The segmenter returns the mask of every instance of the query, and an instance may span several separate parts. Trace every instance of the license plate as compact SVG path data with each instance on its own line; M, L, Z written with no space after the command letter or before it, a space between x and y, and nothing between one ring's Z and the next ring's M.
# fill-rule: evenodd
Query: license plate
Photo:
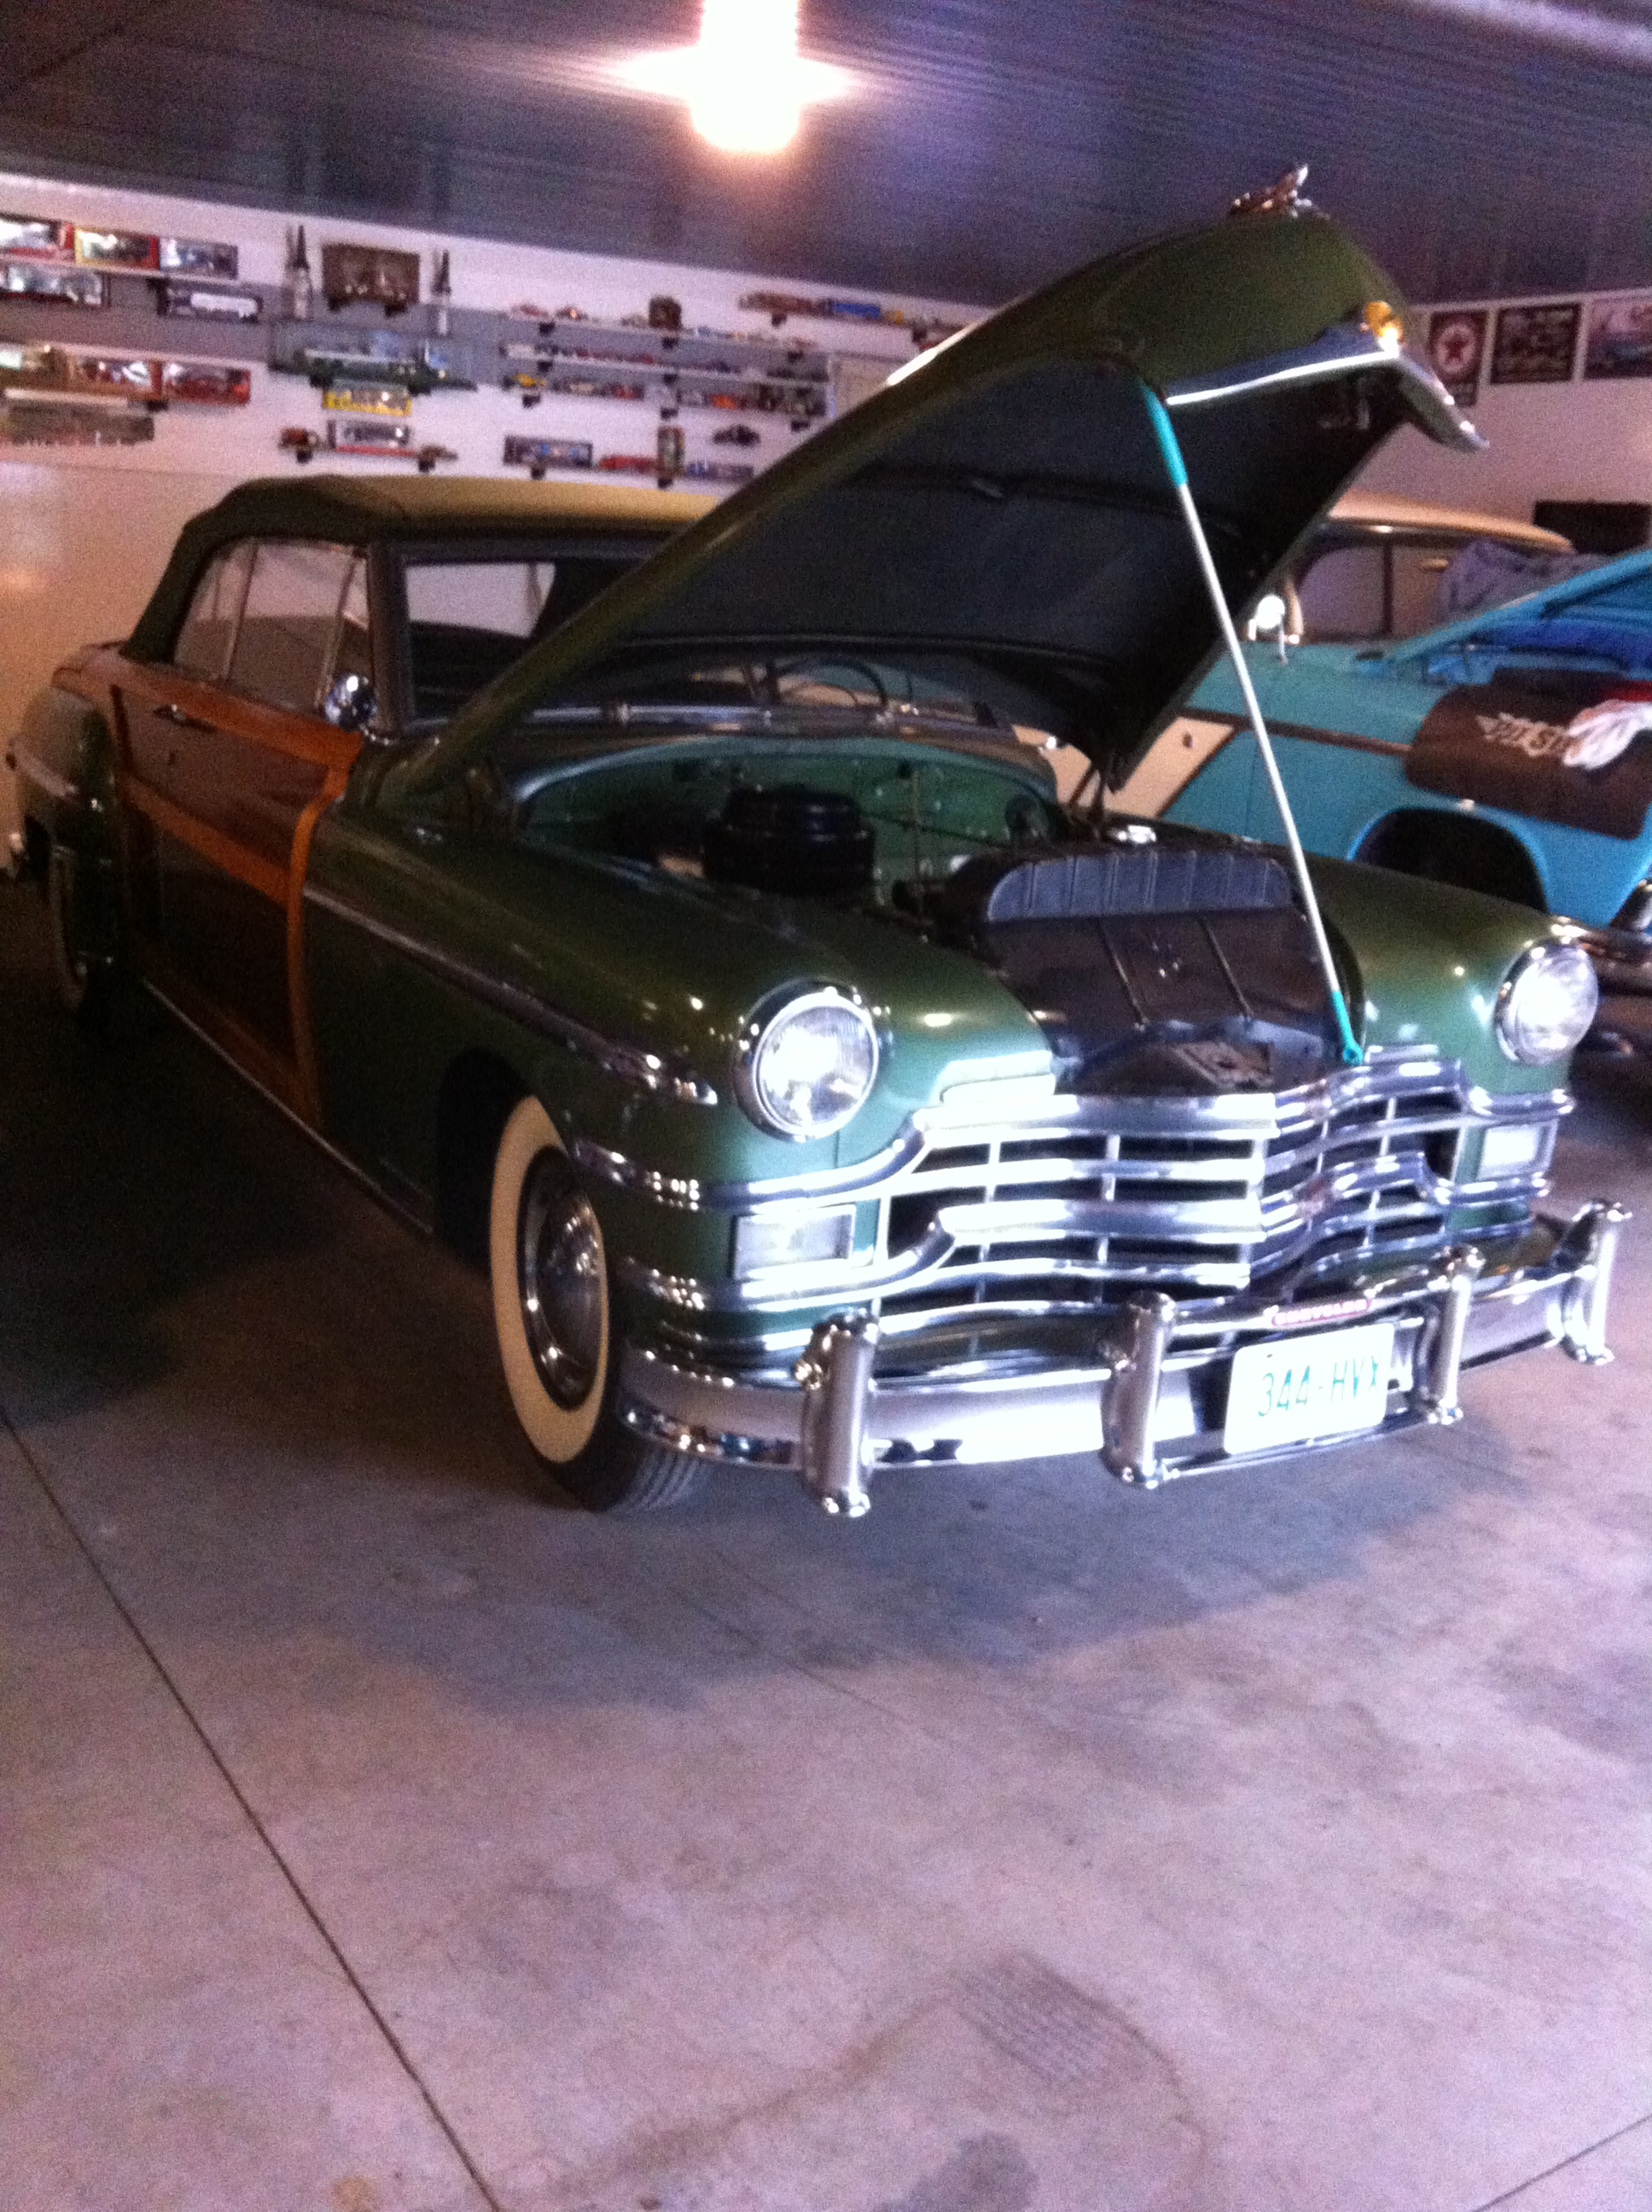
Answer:
M1384 1418L1394 1334L1394 1323L1387 1322L1252 1345L1236 1352L1231 1369L1224 1443L1228 1453L1255 1452L1289 1443L1350 1434L1377 1426Z

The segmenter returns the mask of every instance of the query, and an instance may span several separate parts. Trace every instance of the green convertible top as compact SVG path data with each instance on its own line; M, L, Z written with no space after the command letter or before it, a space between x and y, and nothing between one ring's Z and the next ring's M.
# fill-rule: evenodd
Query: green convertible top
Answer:
M507 479L320 473L298 477L258 478L239 486L184 526L162 577L125 647L134 659L155 659L165 655L202 570L214 552L227 544L250 538L319 539L353 544L426 538L439 541L538 537L566 531L663 534L697 521L714 504L710 498L605 483L554 483Z

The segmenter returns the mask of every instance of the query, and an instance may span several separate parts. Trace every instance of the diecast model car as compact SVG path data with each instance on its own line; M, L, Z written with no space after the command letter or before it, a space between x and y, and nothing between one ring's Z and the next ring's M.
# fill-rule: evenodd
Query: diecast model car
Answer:
M1206 665L1230 605L1243 616L1381 440L1407 420L1448 442L1470 437L1442 387L1400 349L1388 280L1324 217L1269 198L1262 211L1102 260L914 360L890 386L581 605L593 561L632 562L659 512L538 494L542 552L489 574L489 525L459 530L429 592L378 503L416 489L247 489L192 525L131 640L73 659L32 707L14 750L35 848L45 853L70 998L123 963L404 1212L486 1255L506 1382L524 1431L560 1487L594 1508L674 1499L708 1462L794 1472L829 1510L852 1517L904 1468L1082 1451L1136 1485L1407 1423L1455 1419L1462 1364L1544 1345L1600 1358L1619 1210L1540 1212L1570 1051L1593 1011L1593 976L1564 928L1508 904L1339 863L1306 873L1261 843L1066 809L1029 729L1120 770Z

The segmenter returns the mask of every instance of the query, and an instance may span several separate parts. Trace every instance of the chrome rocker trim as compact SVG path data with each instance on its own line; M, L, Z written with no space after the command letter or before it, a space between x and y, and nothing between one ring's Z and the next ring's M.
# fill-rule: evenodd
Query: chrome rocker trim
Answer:
M792 1372L756 1378L689 1367L639 1346L625 1349L619 1379L618 1417L650 1442L714 1462L793 1470L828 1512L853 1519L870 1509L869 1474L917 1463L991 1464L1090 1450L1114 1476L1139 1487L1225 1465L1251 1465L1273 1455L1228 1455L1222 1446L1225 1387L1237 1340L1309 1334L1357 1317L1392 1317L1396 1326L1385 1418L1376 1428L1323 1442L1353 1442L1420 1423L1456 1422L1461 1370L1521 1350L1558 1346L1584 1364L1604 1363L1611 1277L1625 1209L1598 1200L1568 1223L1544 1222L1553 1243L1540 1263L1497 1276L1473 1245L1451 1247L1407 1274L1357 1278L1336 1296L1293 1306L1241 1300L1185 1316L1164 1292L1139 1294L1114 1312L1094 1358L1011 1372L987 1362L878 1379L878 1322L867 1316L842 1316L817 1326ZM1311 1440L1288 1447L1288 1455L1323 1447Z

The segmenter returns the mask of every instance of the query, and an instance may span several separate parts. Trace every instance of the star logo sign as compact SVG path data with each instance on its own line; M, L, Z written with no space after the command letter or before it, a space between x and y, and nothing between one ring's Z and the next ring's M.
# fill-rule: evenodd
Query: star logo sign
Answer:
M1480 347L1479 331L1474 323L1464 318L1446 322L1436 327L1430 344L1437 369L1443 378L1453 380L1466 379L1477 366Z

